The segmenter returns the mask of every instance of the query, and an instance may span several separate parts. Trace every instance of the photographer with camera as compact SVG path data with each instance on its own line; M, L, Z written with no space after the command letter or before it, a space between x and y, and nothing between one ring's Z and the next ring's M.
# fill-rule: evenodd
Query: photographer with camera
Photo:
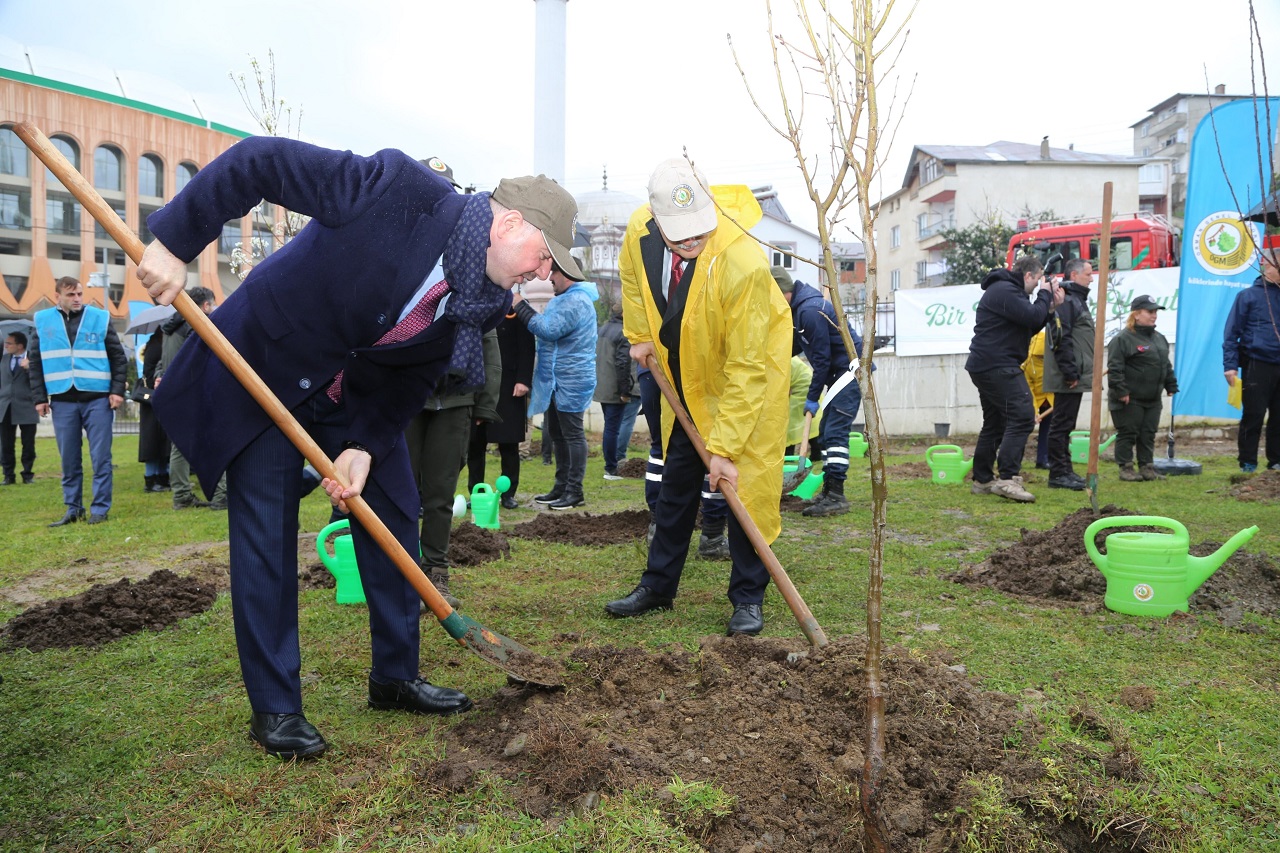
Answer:
M983 294L976 309L975 330L965 367L979 393L983 416L973 460L973 495L992 494L1017 502L1034 502L1035 496L1025 489L1020 473L1026 442L1034 427L1036 413L1028 384L1020 366L1026 356L1031 338L1046 322L1050 314L1064 299L1062 288L1045 280L1043 263L1034 255L1018 259L1011 270L1000 268L989 273L982 282ZM1036 290L1034 303L1026 298Z

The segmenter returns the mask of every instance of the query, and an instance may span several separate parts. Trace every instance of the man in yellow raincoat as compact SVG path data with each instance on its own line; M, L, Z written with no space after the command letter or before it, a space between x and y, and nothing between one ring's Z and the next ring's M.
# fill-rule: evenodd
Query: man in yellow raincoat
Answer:
M672 607L696 520L703 476L708 473L713 490L723 481L734 487L766 541L772 542L779 533L783 457L787 430L792 328L789 309L772 278L762 250L746 232L762 218L761 208L746 186L709 186L702 174L683 159L661 162L648 183L650 203L631 215L620 256L625 336L632 342L631 357L642 364L652 356L681 397L712 458L708 471L664 400L665 465L660 493L654 511L655 533L640 583L629 595L604 605L608 614L623 618ZM728 594L733 609L727 632L754 635L763 629L762 604L769 573L735 517L729 517L728 534L732 564Z

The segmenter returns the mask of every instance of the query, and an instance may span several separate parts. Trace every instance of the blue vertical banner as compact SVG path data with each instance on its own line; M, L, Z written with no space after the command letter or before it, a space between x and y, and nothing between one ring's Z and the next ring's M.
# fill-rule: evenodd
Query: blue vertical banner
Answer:
M1228 386L1223 376L1222 340L1226 318L1238 292L1251 285L1259 274L1258 249L1262 241L1262 223L1244 221L1242 215L1264 198L1263 180L1269 180L1280 98L1257 98L1234 101L1217 107L1201 121L1194 134L1191 149L1183 233L1175 368L1180 390L1172 402L1175 415L1238 419L1240 411L1227 405Z

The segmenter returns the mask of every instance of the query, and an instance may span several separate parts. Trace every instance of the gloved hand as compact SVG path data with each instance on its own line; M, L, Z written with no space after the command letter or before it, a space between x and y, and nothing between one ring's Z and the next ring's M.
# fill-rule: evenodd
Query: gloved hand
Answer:
M805 412L812 415L816 415L819 408L819 403L816 401L806 400L804 406Z

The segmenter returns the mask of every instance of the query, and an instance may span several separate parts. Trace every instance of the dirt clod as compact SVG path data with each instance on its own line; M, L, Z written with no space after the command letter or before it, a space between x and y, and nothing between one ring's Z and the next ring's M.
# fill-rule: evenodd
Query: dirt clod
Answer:
M555 542L574 545L595 546L627 543L646 536L650 516L646 510L626 510L618 513L596 515L589 513L569 513L563 514L541 513L531 521L511 526L505 530L512 537Z
M510 545L505 535L492 530L481 528L470 522L465 522L453 528L449 541L449 561L454 566L472 566L508 558L510 554Z

